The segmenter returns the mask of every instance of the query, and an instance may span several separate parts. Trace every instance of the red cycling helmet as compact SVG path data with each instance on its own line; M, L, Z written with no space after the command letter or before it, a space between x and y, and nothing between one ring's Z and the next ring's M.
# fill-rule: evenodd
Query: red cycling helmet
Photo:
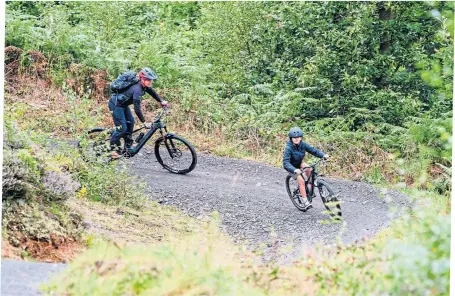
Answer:
M151 69L146 67L141 70L138 75L139 79L143 79L142 78L150 80L156 80L158 77Z

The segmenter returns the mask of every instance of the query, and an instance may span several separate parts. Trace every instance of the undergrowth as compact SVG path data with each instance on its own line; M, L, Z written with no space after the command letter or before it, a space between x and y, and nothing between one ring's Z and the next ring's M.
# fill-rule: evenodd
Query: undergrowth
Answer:
M219 233L215 219L206 220L206 225L209 229L204 236L194 235L177 244L160 244L126 247L113 244L99 244L79 258L62 274L56 277L43 288L46 293L74 293L82 295L98 294L103 295L171 295L334 295L449 295L450 245L450 215L431 210L420 206L403 216L374 239L353 245L336 244L323 246L307 252L302 258L287 266L280 266L273 264L258 266L253 257L242 249L234 246Z

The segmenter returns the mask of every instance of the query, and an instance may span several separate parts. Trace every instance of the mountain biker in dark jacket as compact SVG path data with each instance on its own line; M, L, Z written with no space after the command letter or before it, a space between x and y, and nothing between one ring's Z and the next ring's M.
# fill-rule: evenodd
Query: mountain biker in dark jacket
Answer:
M161 99L159 95L151 88L153 81L159 77L149 68L143 68L138 74L139 82L130 86L126 90L119 94L113 94L109 101L108 107L112 114L114 123L116 127L115 132L111 135L110 144L112 147L119 146L119 142L122 137L124 138L126 147L130 147L133 142L132 135L134 128L135 121L130 109L128 106L134 104L134 110L139 120L143 123L145 127L150 128L151 124L146 124L141 108L142 97L147 93L151 95L156 101L160 102L162 106L168 106L167 102ZM115 149L112 153L112 158L117 158L120 156Z
M309 166L304 162L305 153L308 152L313 155L320 158L328 159L329 155L322 152L310 145L302 141L303 135L302 130L298 127L292 127L288 133L289 139L286 143L285 149L283 153L283 167L296 178L299 184L299 188L303 201L303 206L305 210L311 207L311 203L308 201L305 186L305 180L307 180L311 172L311 169L305 169L305 172L302 172L302 168Z

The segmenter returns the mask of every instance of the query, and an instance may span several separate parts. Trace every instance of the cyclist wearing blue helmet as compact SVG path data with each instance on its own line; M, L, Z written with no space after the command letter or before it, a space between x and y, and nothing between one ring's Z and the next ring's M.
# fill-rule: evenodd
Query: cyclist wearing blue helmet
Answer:
M134 105L134 111L141 122L148 128L152 125L146 123L141 108L142 97L147 93L149 94L164 107L168 106L167 102L161 99L159 95L151 88L153 81L159 77L150 69L146 67L141 70L129 86L118 94L111 96L108 107L112 114L114 123L117 128L110 139L110 143L113 148L118 147L120 139L123 137L125 140L126 147L130 147L133 143L132 134L134 128L135 120L128 105ZM121 156L115 149L112 153L112 158L117 158Z
M299 184L299 188L303 201L303 206L306 210L311 207L311 203L307 200L307 194L305 188L305 179L308 179L312 169L306 169L304 173L301 168L309 166L304 162L305 153L307 152L317 157L327 159L329 158L329 155L322 152L308 144L302 141L304 135L302 131L299 127L294 127L290 129L288 134L289 140L287 141L285 149L283 153L283 167L296 178Z

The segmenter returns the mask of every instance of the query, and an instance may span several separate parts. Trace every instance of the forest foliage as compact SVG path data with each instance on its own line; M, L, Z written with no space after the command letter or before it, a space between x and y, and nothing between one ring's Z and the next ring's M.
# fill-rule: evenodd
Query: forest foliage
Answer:
M397 159L404 159L404 174L397 173L395 159L390 167L374 163L380 156L365 154L354 161L360 164L366 157L371 165L362 172L365 180L384 180L409 183L442 192L450 192L450 176L446 173L451 167L453 51L453 2L269 2L191 2L185 3L147 2L8 2L6 19L6 44L28 50L36 50L48 57L52 81L62 85L74 72L83 77L85 69L102 69L107 71L107 81L128 69L138 69L145 65L152 67L160 76L155 86L182 111L179 122L192 118L195 128L204 133L218 129L232 142L239 142L239 148L254 156L262 153L280 155L287 129L299 125L309 135L308 139L335 156L342 171L342 158L353 151L351 147L374 146ZM86 79L80 79L88 92ZM74 65L82 65L75 72ZM430 181L419 182L423 177Z
M105 2L31 2L11 1L6 4L6 46L22 48L21 71L29 68L34 51L46 56L45 73L36 68L37 73L63 89L76 85L77 94L65 95L75 108L59 120L68 122L69 135L75 136L100 114L83 108L96 108L95 99L106 99L108 93L94 92L92 75L102 73L108 82L124 71L149 66L160 75L155 86L179 113L173 115L174 125L189 125L192 130L209 138L218 135L232 144L229 154L251 156L278 164L288 128L297 125L304 129L307 140L333 156L332 173L360 172L365 181L399 183L429 190L416 197L423 199L431 190L449 197L451 191L453 91L453 2ZM47 287L48 292L84 291L88 294L110 291L114 287L120 293L231 294L291 295L297 291L316 294L392 294L447 295L449 290L450 233L450 202L437 196L439 203L410 213L394 224L385 240L375 239L359 247L339 246L335 249L312 256L291 267L268 266L260 269L253 264L242 266L231 256L220 263L213 258L232 254L214 247L199 254L200 242L206 247L213 244L202 239L195 244L182 244L183 251L175 251L179 246L155 246L146 250L141 258L136 257L137 249L112 247L104 261L99 261L97 248L80 260L63 277L68 286L56 281ZM16 193L33 196L43 189L38 181L50 181L38 158L29 156L30 145L14 139L13 134L20 135L13 122L6 121L4 153L8 157L3 169L10 178L11 198L5 200L6 204L16 202ZM81 168L73 169L85 195L109 203L139 206L130 195L108 198L115 179L114 172ZM68 194L58 191L42 193L55 199L48 201L58 205ZM187 268L185 260L201 266L205 274ZM20 184L13 176L24 176ZM235 278L234 285L225 284ZM173 285L161 285L172 280Z

